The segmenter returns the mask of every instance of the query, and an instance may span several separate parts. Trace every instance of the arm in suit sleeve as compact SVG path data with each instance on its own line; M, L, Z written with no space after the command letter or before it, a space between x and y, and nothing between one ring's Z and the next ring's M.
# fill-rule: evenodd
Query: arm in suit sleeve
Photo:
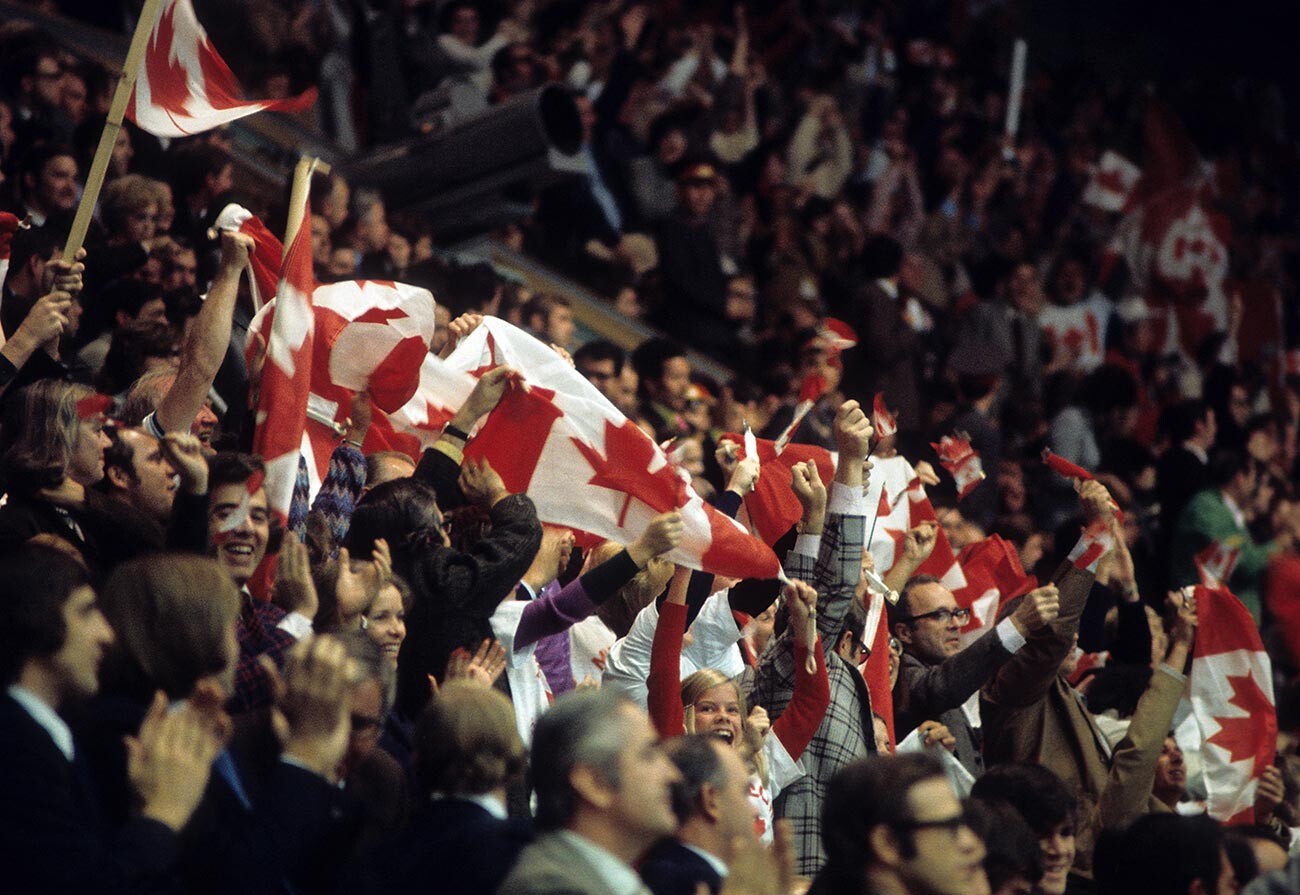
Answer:
M424 556L422 564L426 579L437 584L439 598L445 606L453 606L473 616L487 620L527 570L541 543L542 529L531 499L519 494L502 498L491 509L491 532L464 554L447 548L434 548Z
M1071 649L1080 618L1094 579L1092 572L1077 568L1067 560L1053 579L1060 590L1060 612L1055 620L1029 636L1024 646L1000 668L995 676L984 687L984 698L1009 707L1023 707L1037 702L1047 693Z
M1003 644L996 628L992 628L970 645L941 663L931 666L925 666L916 661L905 662L896 690L899 700L896 711L925 719L933 718L966 702L1012 655Z
M1162 664L1154 673L1134 712L1126 736L1115 749L1107 783L1101 794L1098 810L1102 828L1122 829L1146 813L1158 760L1187 680L1185 676Z

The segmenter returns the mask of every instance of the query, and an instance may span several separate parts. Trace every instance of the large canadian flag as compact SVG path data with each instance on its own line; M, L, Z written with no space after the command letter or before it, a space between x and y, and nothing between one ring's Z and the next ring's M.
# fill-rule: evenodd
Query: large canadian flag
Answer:
M184 137L212 129L263 110L296 111L312 106L317 96L314 87L298 96L284 99L246 100L243 88L229 67L216 51L196 15L191 0L165 0L154 23L145 54L127 109L128 116L143 129L156 136L170 138Z
M682 544L668 556L679 564L734 578L774 578L780 575L780 563L771 548L701 500L688 483L688 476L672 466L664 452L553 350L505 321L489 318L459 344L446 363L453 369L476 377L500 365L510 365L522 373L522 384L509 390L466 448L466 457L488 459L512 492L529 494L542 521L573 528L624 543L631 541L658 513L679 509L686 524Z
M308 210L286 255L277 292L274 319L269 328L265 360L262 366L253 447L266 463L265 484L269 509L283 522L287 520L296 478L310 392L314 325L312 295L315 285L312 269L310 214Z
M1258 778L1275 757L1278 731L1270 662L1251 614L1227 588L1194 587L1194 592L1199 621L1190 676L1190 702L1202 742L1201 752L1208 795L1208 814L1227 824L1253 824L1253 805Z
M836 458L831 452L818 446L778 442L754 438L753 442L760 464L760 475L751 493L746 497L739 517L767 544L775 544L802 517L802 506L791 488L792 468L796 463L807 462L815 464L822 482L829 488L835 472ZM726 437L743 445L744 440L740 435L730 434ZM742 447L738 456L743 459L749 453Z

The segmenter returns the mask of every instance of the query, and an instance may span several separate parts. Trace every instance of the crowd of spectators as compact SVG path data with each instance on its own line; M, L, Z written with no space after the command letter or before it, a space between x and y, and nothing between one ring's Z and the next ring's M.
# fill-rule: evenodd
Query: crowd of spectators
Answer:
M439 130L549 82L569 90L582 122L581 173L538 190L530 213L493 236L603 295L613 310L662 332L628 351L577 326L574 302L452 258L429 220L337 175L318 178L310 199L314 272L320 282L372 277L429 286L438 300L437 354L489 314L516 323L561 352L621 412L656 437L708 501L734 517L759 474L726 433L782 434L838 452L834 482L799 464L790 485L803 517L776 549L791 583L716 580L663 559L683 538L678 514L661 513L630 543L577 546L486 464L464 460L466 441L510 385L506 369L486 374L435 444L418 456L361 453L371 408L358 400L315 504L285 530L268 511L261 458L250 455L258 371L247 366L249 240L212 230L218 211L236 198L281 233L285 200L241 184L228 132L164 141L129 125L120 132L84 254L59 260L113 91L108 74L25 22L0 22L0 207L26 220L11 236L0 310L0 669L0 851L18 891L387 892L441 885L453 892L771 893L1207 893L1300 891L1291 835L1300 825L1300 500L1300 364L1295 364L1297 166L1280 91L1245 78L1229 87L1240 117L1196 114L1197 84L1156 84L1213 152L1225 186L1210 201L1231 227L1218 325L1168 334L1168 303L1109 251L1124 215L1084 200L1106 149L1141 159L1150 85L1120 85L1093 71L1030 67L1017 134L1004 130L1015 4L833 3L420 2L351 4L333 0L197 10L251 95L286 96L315 83L321 100L305 119L349 152ZM1204 816L1206 794L1173 730L1199 620L1183 590L1216 550L1232 555L1230 587L1258 622L1272 665L1281 734L1245 826L1223 827ZM939 465L930 443L966 432L988 476L960 499L950 480L926 484L954 550L1000 534L1040 582L967 646L956 635L970 616L940 579L914 574L935 546L933 525L907 531L883 580L902 595L889 614L894 737L872 704L861 670L875 508L863 498L872 456ZM31 3L121 31L132 18L115 4ZM1041 462L1045 448L1096 475L1073 490ZM1109 545L1098 567L1062 563L1082 532ZM898 422L886 439L870 425L877 392ZM266 556L279 555L268 602L252 596ZM692 350L734 373L722 381L692 366ZM914 731L918 754L888 755Z

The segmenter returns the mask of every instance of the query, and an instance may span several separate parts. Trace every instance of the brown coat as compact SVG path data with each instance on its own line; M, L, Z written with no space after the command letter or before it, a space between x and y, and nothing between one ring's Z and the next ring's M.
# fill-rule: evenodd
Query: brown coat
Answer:
M1025 646L983 688L981 702L987 766L1013 761L1037 763L1057 773L1078 795L1076 874L1091 877L1093 851L1101 829L1122 827L1144 814L1169 809L1151 796L1156 764L1186 682L1183 675L1165 666L1157 670L1136 708L1127 735L1107 758L1102 734L1079 694L1058 671L1070 650L1094 577L1067 564L1056 577L1060 592L1060 614L1057 620L1029 637Z

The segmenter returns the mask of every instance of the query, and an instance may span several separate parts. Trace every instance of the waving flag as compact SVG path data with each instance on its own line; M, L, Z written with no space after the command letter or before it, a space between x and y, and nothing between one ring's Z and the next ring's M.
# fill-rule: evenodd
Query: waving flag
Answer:
M257 311L274 297L279 282L283 255L283 244L250 210L233 203L225 206L216 218L213 229L238 232L250 237L255 245L249 256L249 266L254 307Z
M269 508L283 523L288 517L305 425L310 392L314 325L311 297L315 286L312 271L310 212L306 210L302 223L286 255L276 298L274 318L270 325L265 360L262 367L254 436L254 451L263 457L266 467L266 489Z
M1204 764L1209 815L1227 824L1253 824L1253 802L1258 779L1275 758L1278 730L1270 662L1251 614L1227 588L1188 587L1194 593L1199 621L1190 676L1190 702L1202 741L1201 756Z
M897 433L897 420L895 415L889 411L883 392L877 392L874 397L872 419L877 439L883 439L891 436Z
M901 551L907 531L923 522L937 522L937 515L913 466L901 454L891 457L874 460L867 489L868 500L877 507L877 518L868 548L873 555L877 571L883 576L892 568ZM943 528L938 526L935 546L929 558L916 573L934 575L947 588L957 594L967 587L966 578Z
M489 318L448 357L448 367L474 376L506 363L521 371L524 386L510 389L466 449L466 457L488 459L512 492L525 492L535 501L541 521L574 528L627 544L656 514L678 508L684 518L686 531L681 545L668 556L673 562L731 577L774 578L781 568L771 548L701 500L689 484L689 477L671 465L661 449L553 350L505 321Z
M1081 198L1084 203L1109 212L1118 212L1123 210L1142 173L1140 168L1128 159L1113 150L1105 150Z
M964 498L986 478L979 455L971 445L969 436L961 432L941 437L940 442L930 444L938 454L940 462L953 477L957 486L959 499Z
M154 22L145 55L127 110L129 117L144 130L156 136L170 138L184 137L212 129L263 110L298 111L309 107L315 102L316 88L311 89L296 97L273 100L245 100L243 88L225 62L216 51L199 21L190 0L168 0L161 5L158 20Z
M1038 587L1037 577L1025 573L1015 546L997 535L991 535L983 540L964 547L958 556L958 561L967 580L967 587L954 594L959 604L971 609L971 618L962 631L963 642L967 642L981 635L985 628L995 624L1000 608L1003 604Z
M814 463L824 484L829 488L835 469L835 459L829 450L812 445L794 444L779 446L777 442L754 438L754 448L760 463L760 475L752 492L746 498L741 512L752 530L767 544L774 544L802 517L802 506L790 486L793 466L801 461ZM744 440L738 435L724 436L740 444ZM742 459L748 456L748 449L742 449L738 455Z

